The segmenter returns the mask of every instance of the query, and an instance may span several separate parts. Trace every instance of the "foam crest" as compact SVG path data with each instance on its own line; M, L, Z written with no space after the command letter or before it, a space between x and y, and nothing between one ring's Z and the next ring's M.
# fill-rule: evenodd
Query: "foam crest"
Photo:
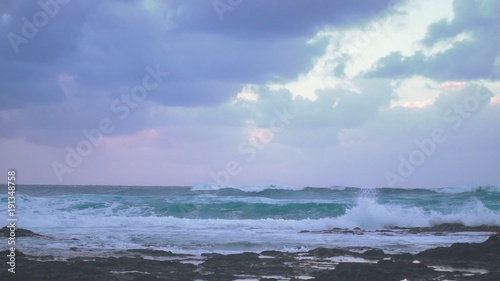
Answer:
M428 226L428 222L426 218L425 213L422 209L415 207L405 207L394 205L384 205L377 203L375 199L367 197L359 197L355 206L347 210L345 214L336 219L336 227L341 227L350 228L359 227L363 229L377 229L388 228L397 226L402 227Z
M18 198L19 218L22 227L78 227L82 228L103 227L167 227L171 228L184 227L191 229L233 229L240 228L271 229L278 231L282 229L297 230L323 230L338 227L346 228L379 229L395 227L423 227L446 223L459 223L470 226L487 225L500 225L500 212L490 199L490 209L472 193L468 196L450 196L450 200L455 200L453 204L440 203L422 204L414 200L383 203L388 197L379 190L360 190L355 202L348 198L338 197L334 193L331 198L321 195L323 201L317 205L297 204L319 200L315 198L305 200L300 198L275 199L251 196L235 196L203 197L201 206L195 197L190 197L193 202L183 203L185 197L175 199L183 201L177 205L166 205L162 198L148 199L140 198L132 203L121 197L112 198L107 195L63 195L42 197L20 194ZM211 211L213 215L200 217L199 213ZM230 205L224 203L229 201L246 203ZM252 216L242 217L241 213L248 213L253 211ZM434 194L433 197L438 196L449 198L444 194ZM265 208L252 204L266 204ZM334 213L333 203L339 208ZM299 216L288 216L294 212ZM0 196L0 200L6 199ZM321 211L321 215L315 215Z
M465 193L482 192L491 192L500 193L500 186L497 186L490 185L486 186L472 186L452 187L445 187L432 189L430 189L440 193L453 194Z
M476 199L469 203L459 208L450 209L440 212L435 210L427 211L419 207L406 207L398 205L388 204L383 205L379 203L373 198L363 197L359 197L355 206L346 210L345 214L339 217L334 220L335 227L341 227L350 228L359 227L363 229L380 229L396 227L426 227L446 223L458 223L469 226L490 225L496 225L500 226L500 212L488 209L482 202Z
M67 227L90 228L111 228L157 227L168 229L183 228L195 230L222 229L229 230L238 229L242 230L246 229L289 230L299 231L304 230L323 230L338 227L344 228L381 229L396 227L423 227L446 223L459 223L470 226L487 225L500 225L500 212L489 210L480 200L475 200L457 209L444 212L428 211L418 207L407 207L395 205L384 205L379 203L373 198L359 197L356 205L346 210L345 214L336 217L317 219L303 219L299 220L285 219L213 219L181 218L169 216L147 216L141 215L139 210L132 209L121 212L103 213L99 215L79 212L75 213L46 213L34 212L22 216L20 221L24 227Z
M260 192L266 190L285 190L296 191L303 190L305 187L290 186L282 185L267 184L259 185L255 185L235 186L231 185L209 184L199 184L191 187L191 191L211 191L225 189L234 189L239 190L245 192Z
M484 205L480 200L475 199L470 202L463 205L461 208L457 209L452 212L444 214L440 214L435 212L432 213L429 221L431 225L436 225L444 223L458 223L470 226L491 225L495 225L500 226L500 212L491 210Z
M190 191L213 191L225 189L233 189L245 192L261 192L265 190L282 190L299 191L307 188L320 189L326 189L339 191L352 190L357 190L363 193L367 193L381 191L386 191L390 190L411 192L417 190L424 190L447 194L471 193L476 192L493 192L500 193L500 186L493 185L479 186L444 187L434 188L404 188L382 187L371 188L351 187L336 186L328 187L315 187L293 186L269 184L251 185L235 186L237 185L226 185L211 183L207 183L203 184L198 184L191 187Z

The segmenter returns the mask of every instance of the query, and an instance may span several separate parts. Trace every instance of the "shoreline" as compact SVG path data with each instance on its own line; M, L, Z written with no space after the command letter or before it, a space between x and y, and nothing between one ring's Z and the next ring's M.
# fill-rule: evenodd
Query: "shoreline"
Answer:
M119 251L120 254L109 257L96 256L92 257L87 256L73 257L62 261L50 256L38 255L26 255L16 250L16 274L11 273L4 269L0 274L0 280L35 280L40 281L49 280L54 281L61 280L110 280L117 281L140 280L219 280L261 281L284 280L290 281L305 280L405 280L481 280L500 280L500 233L497 226L486 226L472 227L449 224L443 224L436 227L403 229L408 232L415 231L438 233L461 231L491 231L496 233L489 236L487 240L481 243L455 243L448 247L436 247L414 254L405 253L389 254L380 249L373 248L360 252L339 248L318 248L305 252L294 253L277 251L247 252L226 255L214 253L207 253L200 256L148 249L134 249ZM40 235L24 229L18 233L25 237ZM0 254L4 260L9 251L3 250ZM329 231L347 231L344 229L334 229ZM0 234L5 235L2 228Z

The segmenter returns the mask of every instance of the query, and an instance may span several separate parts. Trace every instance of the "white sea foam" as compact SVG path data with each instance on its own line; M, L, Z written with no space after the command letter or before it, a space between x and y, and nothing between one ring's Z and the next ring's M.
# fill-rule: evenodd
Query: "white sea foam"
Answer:
M293 186L279 185L270 184L252 185L237 186L214 184L209 183L207 184L198 184L191 187L191 191L209 191L225 189L237 189L244 192L260 192L266 190L272 189L279 190L288 190L295 191L302 190L306 187Z
M430 189L440 193L453 194L465 193L476 192L484 191L487 192L493 192L500 193L500 186L489 185L485 186L472 186L452 187L445 187Z
M347 210L345 214L335 219L335 224L339 227L345 227L349 228L358 227L365 229L378 229L394 227L425 227L445 223L458 223L470 226L489 225L496 225L500 226L500 212L490 210L480 201L476 199L466 204L459 208L446 210L446 212L428 211L418 207L405 207L397 205L384 205L377 203L374 198L360 197L357 201L357 205L352 208Z
M488 209L480 200L474 199L462 205L442 210L425 210L420 207L412 207L393 204L381 204L373 197L359 197L354 205L346 210L345 214L334 217L317 219L243 219L214 219L182 218L170 216L157 216L148 211L150 206L124 206L116 202L110 202L97 209L92 208L74 209L78 202L74 200L64 200L60 198L53 199L25 196L23 202L19 202L19 221L22 227L76 227L80 228L93 227L161 227L174 228L183 227L195 229L273 229L277 231L284 229L295 230L323 230L335 227L350 228L358 227L364 229L380 229L394 227L417 227L430 226L443 223L460 223L471 226L486 225L500 225L500 212Z
M191 187L191 191L212 191L226 189L234 189L246 192L260 192L266 190L283 190L298 191L303 190L307 187L301 186L297 186L277 185L271 184L249 185L235 186L237 185L225 185L210 183L198 184ZM485 186L470 186L450 187L428 188L396 188L399 189L408 191L415 190L426 190L448 194L454 194L485 191L488 192L496 192L500 193L500 186L492 185L487 185ZM329 187L312 187L318 189L326 189L342 191L348 187L334 186ZM365 190L373 190L396 189L394 188L383 187L377 188L363 188L359 187L356 189Z
M494 201L485 200L487 207L477 198L484 198L483 194L448 195L442 191L438 193L394 193L368 189L353 193L352 190L338 192L305 192L305 198L295 192L279 192L277 197L270 196L271 192L265 194L239 193L218 194L223 192L197 192L177 190L170 194L163 189L159 191L147 189L149 196L124 196L104 194L72 194L45 196L18 195L18 225L52 238L25 238L33 241L21 244L40 251L47 248L64 250L70 247L94 249L113 249L154 248L186 253L259 251L271 249L293 251L300 251L321 246L359 246L360 237L350 234L313 232L335 228L359 228L373 230L394 227L415 227L430 226L445 223L460 223L472 226L485 224L500 226L500 211L493 211L499 207ZM170 216L168 212L156 212L169 204L179 207L201 204L210 207L226 202L263 203L277 206L269 211L282 210L279 205L293 203L292 208L302 208L299 203L318 200L325 204L338 204L337 213L317 219L309 219L305 216L284 219L277 216L266 218L267 214L259 213L265 209L253 210L254 206L242 204L228 209L217 209L220 218ZM422 250L426 247L462 241L478 241L484 238L471 235L454 234L442 237L425 235L388 237L369 230L362 238L363 246L376 246L391 250L403 249L409 251ZM241 219L237 213L257 211L254 219ZM270 188L263 184L257 188L240 188L244 190L264 190ZM325 205L317 206L318 211L325 212ZM0 202L6 202L6 195L0 195ZM7 204L1 204L0 211L4 212ZM217 186L210 190L219 190L226 187ZM206 190L202 185L193 189ZM302 230L314 231L305 234ZM344 213L341 208L346 208Z

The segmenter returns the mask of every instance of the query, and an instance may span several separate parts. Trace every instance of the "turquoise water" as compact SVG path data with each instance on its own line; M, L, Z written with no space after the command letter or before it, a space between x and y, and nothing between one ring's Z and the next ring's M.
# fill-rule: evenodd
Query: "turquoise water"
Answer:
M256 251L269 249L297 251L323 246L348 247L382 247L389 251L416 251L433 246L462 241L479 241L488 234L451 234L445 237L423 234L412 237L406 234L395 237L383 237L377 230L398 227L414 227L429 226L445 223L460 223L473 226L482 225L500 225L500 188L494 186L482 187L452 187L436 189L401 189L393 188L365 189L346 187L321 188L262 185L233 187L207 184L188 187L94 186L59 186L19 185L17 194L18 226L38 232L52 238L34 239L19 247L28 252L36 253L63 250L74 247L84 250L109 249L151 248L191 253ZM327 230L335 227L344 228L358 228L368 230L362 238L344 234L302 233L303 230L314 231ZM0 196L1 212L6 214L7 192Z

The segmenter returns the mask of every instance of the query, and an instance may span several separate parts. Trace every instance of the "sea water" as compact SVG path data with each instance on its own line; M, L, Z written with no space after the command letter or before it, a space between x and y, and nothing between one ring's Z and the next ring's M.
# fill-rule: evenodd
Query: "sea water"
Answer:
M489 225L500 226L500 188L495 186L477 187L452 187L433 189L406 189L390 188L364 189L349 187L332 187L324 188L263 185L241 186L227 186L208 184L188 187L156 186L73 186L19 185L17 191L17 226L44 235L40 237L22 238L15 244L19 250L28 254L61 256L76 255L114 255L118 251L133 249L152 249L199 255L207 252L234 253L248 251L257 252L268 250L299 252L321 247L339 247L354 250L376 247L390 253L405 252L413 253L432 247L449 245L456 242L483 242L489 233L476 232L442 233L438 235L432 232L412 233L405 231L386 231L398 227L425 227L448 223L458 223L470 226ZM0 213L7 214L7 192L0 194ZM334 228L340 228L353 231L323 232Z

